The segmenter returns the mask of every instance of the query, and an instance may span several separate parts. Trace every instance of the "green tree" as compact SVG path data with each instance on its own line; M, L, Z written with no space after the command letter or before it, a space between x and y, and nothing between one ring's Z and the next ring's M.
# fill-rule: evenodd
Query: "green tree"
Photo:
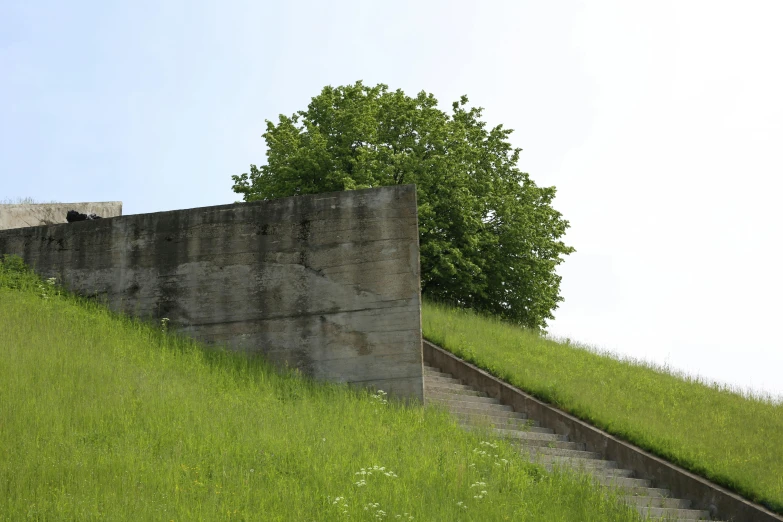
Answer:
M422 294L429 298L495 315L521 326L542 331L559 301L560 278L554 270L573 249L558 240L570 225L550 205L556 191L554 187L540 188L515 166L521 149L512 149L506 138L512 132L499 125L488 132L480 119L482 108L465 109L467 96L454 103L452 116L436 108L437 100L422 90L414 99L400 91L389 92L386 84L368 87L360 81L353 85L324 88L306 108L289 117L280 114L278 125L266 120L267 165L250 165L250 174L233 175L233 190L244 195L245 202L308 194L416 183L418 200Z

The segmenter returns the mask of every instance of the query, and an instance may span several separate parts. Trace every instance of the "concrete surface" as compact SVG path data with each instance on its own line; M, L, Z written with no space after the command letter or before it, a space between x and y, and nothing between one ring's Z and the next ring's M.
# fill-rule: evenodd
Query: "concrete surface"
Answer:
M734 522L783 522L783 517L716 484L605 432L498 379L486 372L428 341L423 340L423 356L424 362L455 378L461 384L482 392L487 398L482 400L506 407L508 411L520 413L560 436L559 441L570 441L581 445L580 449L594 453L593 458L616 463L617 467L633 471L637 479L612 479L618 480L651 482L656 488L669 490L676 498L688 500L692 509L705 512L714 520L719 519ZM432 392L425 394L425 404L429 403ZM482 409L488 409L492 404L482 404ZM561 454L572 450L560 449ZM685 520L693 518L682 516Z
M114 202L93 202L71 203L39 204L0 204L0 230L65 223L68 210L75 210L84 214L94 213L103 218L122 216L122 202L116 201Z
M169 329L210 344L220 343L235 350L264 355L275 364L296 367L312 378L382 389L392 396L423 402L418 228L415 185L404 185L118 217L0 231L0 253L17 254L43 278L56 277L70 290L104 300L112 310L159 322L162 317L170 318Z

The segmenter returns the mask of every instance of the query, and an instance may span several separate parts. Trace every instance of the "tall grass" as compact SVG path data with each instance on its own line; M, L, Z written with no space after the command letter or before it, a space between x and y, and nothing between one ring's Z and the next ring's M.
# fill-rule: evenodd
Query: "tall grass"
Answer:
M783 404L773 399L738 393L718 385L712 385L644 363L622 360L578 343L557 342L493 318L425 300L422 315L424 337L509 383L611 433L730 489L779 513L783 513Z
M588 478L567 471L548 474L540 467L523 461L512 445L483 433L466 432L443 410L407 406L378 394L333 383L316 383L293 371L277 371L262 360L248 358L167 333L164 325L147 324L111 313L104 306L66 294L52 281L40 281L16 261L0 263L0 520L129 520L202 521L223 520L304 521L318 520L525 521L641 521L636 509L622 503L611 490L596 488Z

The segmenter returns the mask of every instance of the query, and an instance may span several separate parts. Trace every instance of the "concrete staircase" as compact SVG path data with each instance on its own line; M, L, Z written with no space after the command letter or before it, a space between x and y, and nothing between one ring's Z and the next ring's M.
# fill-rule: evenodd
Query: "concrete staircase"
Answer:
M667 489L653 488L649 480L634 478L634 470L618 469L616 461L601 460L599 454L586 451L583 443L572 442L565 436L555 434L552 429L542 428L536 420L528 419L526 413L514 412L511 406L503 405L500 401L461 383L449 374L443 373L424 362L424 390L425 404L439 404L458 417L460 424L469 429L488 422L497 434L520 447L520 453L523 457L541 464L551 472L554 465L569 466L594 476L600 484L620 488L625 499L636 507L639 512L652 518L674 520L681 522L703 520L710 520L708 511L689 509L691 501L670 498L670 493Z

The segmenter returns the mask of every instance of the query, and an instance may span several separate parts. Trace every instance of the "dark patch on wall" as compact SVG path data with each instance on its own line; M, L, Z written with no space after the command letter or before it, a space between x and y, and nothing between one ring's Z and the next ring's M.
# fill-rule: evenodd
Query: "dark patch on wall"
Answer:
M76 253L76 266L89 266L88 263L89 238L86 234L77 232L81 231L75 227L80 227L82 230L86 222L81 222L67 225L75 232L75 240L74 249ZM96 223L98 222L90 222L90 224Z
M306 269L308 266L308 245L311 234L311 221L309 217L305 217L299 221L296 236L297 239L305 244L300 244L300 249L298 257L298 264ZM296 306L298 313L302 314L304 320L300 327L304 331L309 320L303 316L310 310L311 300L310 292L300 291L296 301ZM308 216L312 210L309 204L310 200L296 199L294 206L298 214ZM308 277L307 271L297 276L304 279Z
M169 278L163 280L159 288L159 294L155 304L156 306L156 319L169 318L171 327L184 323L180 308L177 302L180 295L180 291L175 278Z
M234 224L237 218L236 213L233 208L232 209L224 210L219 212L215 212L216 222L224 224Z
M297 239L304 241L307 241L310 237L310 230L311 222L309 219L305 219L299 222L299 227L297 235Z
M57 238L50 235L45 238L51 248L52 243L56 243L56 247L57 251L62 251L67 250L65 239L61 237Z
M296 319L298 324L298 328L300 332L305 332L310 322L310 318L308 315L311 309L311 297L310 292L300 291L295 302L296 310L298 315ZM306 277L306 273L299 276L302 277Z
M128 257L129 268L136 268L140 266L141 259L142 253L141 247L138 245L132 245Z
M268 223L265 223L259 226L261 227L256 231L256 235L261 235L265 236L269 235L269 228L270 228Z
M155 222L153 239L156 256L156 265L161 276L164 277L176 272L176 268L183 262L186 249L186 245L180 239L177 232L181 230L184 223L187 219L187 211L182 212L167 212L167 219L162 219ZM153 245L148 245L147 248L152 248ZM156 242L154 238L158 238Z
M143 229L137 221L130 222L127 227L128 233L128 238L130 241L130 247L127 258L128 262L128 268L133 269L140 267L143 253L142 249L139 243L142 237Z
M134 281L127 288L125 292L129 299L134 300L135 300L141 287L138 283Z
M130 236L133 241L136 241L140 239L141 235L141 228L138 223L134 222L129 225L130 232Z
M349 346L356 349L357 355L367 355L372 353L371 345L366 334L362 332L352 331L343 326L330 321L324 316L320 315L321 335L327 345L334 344Z
M107 306L111 301L109 292L105 290L95 289L90 293L85 296L87 299L105 306Z
M354 216L353 216L356 221L360 234L359 241L366 242L368 238L367 236L368 228L368 220L371 216L369 209L365 206L359 206L354 209Z
M312 359L307 351L302 349L293 351L292 366L297 368L305 375L311 378L315 376L314 364Z

